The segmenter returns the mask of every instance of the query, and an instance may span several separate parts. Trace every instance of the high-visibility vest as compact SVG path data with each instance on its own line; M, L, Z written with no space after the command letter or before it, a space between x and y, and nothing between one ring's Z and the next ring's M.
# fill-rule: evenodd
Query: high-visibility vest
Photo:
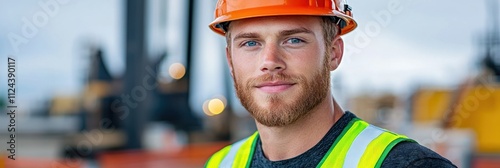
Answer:
M358 118L354 118L336 139L326 154L317 166L318 168L363 167L361 168L374 167L380 167L383 161L391 149L400 142L405 141L414 141L403 135L400 135L378 127L371 125L364 121ZM239 141L222 149L211 156L209 160L206 162L205 167L210 168L215 168L219 167L228 168L239 168L250 167L258 135L256 131L254 134L247 138Z

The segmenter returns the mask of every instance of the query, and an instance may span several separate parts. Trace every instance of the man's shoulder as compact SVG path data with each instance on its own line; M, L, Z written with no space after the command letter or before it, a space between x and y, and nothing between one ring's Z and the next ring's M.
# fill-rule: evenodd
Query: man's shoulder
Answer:
M253 142L248 142L249 140L252 141L256 138L257 138L257 132L255 132L255 133L247 137L233 143L225 146L210 156L209 161L214 159L215 160L219 160L216 162L220 161L229 154L232 155L236 155L236 151L245 143L248 145L244 147L253 147L248 143L252 143Z
M449 160L443 157L431 150L415 142L401 142L393 147L383 162L381 167L442 167L457 167L452 164Z

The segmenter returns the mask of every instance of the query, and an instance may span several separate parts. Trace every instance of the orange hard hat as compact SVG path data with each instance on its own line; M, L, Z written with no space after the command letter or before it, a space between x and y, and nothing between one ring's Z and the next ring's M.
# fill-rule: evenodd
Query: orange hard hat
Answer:
M224 27L220 23L248 18L268 16L297 15L324 16L330 16L339 18L338 23L341 30L340 35L350 32L356 28L357 24L352 17L351 8L346 4L341 4L340 0L218 0L215 11L215 19L209 26L213 31L221 35L225 35Z

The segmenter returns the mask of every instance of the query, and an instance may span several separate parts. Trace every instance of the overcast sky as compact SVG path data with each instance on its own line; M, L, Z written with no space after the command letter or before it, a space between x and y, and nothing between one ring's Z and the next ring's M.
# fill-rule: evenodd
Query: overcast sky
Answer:
M388 0L366 1L349 0L355 18L359 25L355 31L345 36L346 53L339 69L333 73L334 79L342 89L344 96L374 91L379 92L408 93L416 86L443 87L454 87L476 70L480 58L478 42L488 28L487 19L486 0L466 1L442 0L438 1L424 0ZM64 4L58 4L60 8L53 16L49 15L47 24L37 27L38 31L32 37L26 38L28 43L19 45L19 51L14 50L9 39L9 34L21 35L25 21L32 22L32 18L44 10L38 3L48 2L51 0L36 0L18 1L0 0L0 56L4 58L11 55L17 58L19 99L24 100L24 107L37 106L44 100L55 95L74 95L82 91L87 60L82 44L86 41L96 41L105 48L106 56L105 60L114 76L122 75L124 69L123 48L123 9L122 0L87 0L83 1L69 0ZM205 83L194 88L198 99L192 101L193 106L199 106L205 100L218 93L223 95L223 87L214 88L222 78L215 76L223 72L223 44L217 44L212 47L202 45L208 42L199 40L195 46L199 47L194 54L198 56L212 52L211 57L198 57L194 64L196 83ZM222 38L211 33L206 26L211 19L214 3L201 6L197 11L201 11L198 26L202 26L196 34L201 39L209 39L222 43ZM6 83L0 85L0 93L6 94ZM0 67L5 67L7 59L0 59ZM199 0L200 3L212 3L205 0ZM5 81L5 75L1 75L1 81Z
M384 0L380 1L351 1L355 17L360 25L356 31L346 36L345 41L354 48L351 55L345 57L341 70L342 79L354 90L369 90L373 89L405 91L410 85L449 86L458 85L475 67L479 60L478 35L483 35L487 27L485 5L484 0L465 3L451 0L429 1L431 0L411 1ZM370 37L367 45L360 45L356 46L357 38L361 39L363 33L376 35ZM377 35L377 30L375 25L380 25L381 29ZM395 11L391 5L398 6ZM381 13L390 13L389 17Z

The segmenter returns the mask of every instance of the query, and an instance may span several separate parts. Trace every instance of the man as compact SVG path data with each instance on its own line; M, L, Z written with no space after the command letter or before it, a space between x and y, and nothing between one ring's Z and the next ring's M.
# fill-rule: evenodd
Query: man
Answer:
M339 0L220 0L217 4L215 21L210 24L210 28L217 33L225 36L227 41L226 54L237 93L243 105L255 119L258 131L249 137L224 148L212 156L206 163L205 167L412 167L455 167L451 162L408 138L368 124L349 112L344 112L330 94L330 72L338 67L342 59L344 42L340 36L354 30L357 23L352 19L349 5L340 5Z

